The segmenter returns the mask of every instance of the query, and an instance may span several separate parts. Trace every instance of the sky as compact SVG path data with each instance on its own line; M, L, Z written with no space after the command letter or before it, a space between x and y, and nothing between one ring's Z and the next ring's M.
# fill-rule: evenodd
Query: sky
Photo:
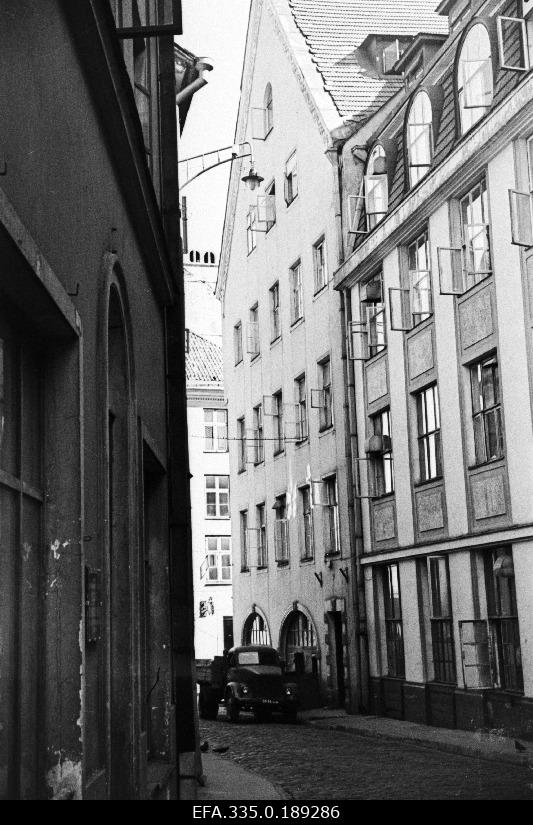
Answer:
M196 55L211 58L215 68L209 75L209 84L194 95L180 145L180 159L234 144L244 50L248 20L250 0L183 0L183 35L177 38L178 43ZM189 249L215 252L218 262L224 218L230 163L208 172L186 187L183 193L187 198ZM212 270L212 278L216 280L216 270Z

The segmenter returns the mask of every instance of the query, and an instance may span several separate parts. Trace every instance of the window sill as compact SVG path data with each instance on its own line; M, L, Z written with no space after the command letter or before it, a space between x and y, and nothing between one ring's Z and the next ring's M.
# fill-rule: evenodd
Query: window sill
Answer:
M257 248L257 246L254 246L251 250L247 252L247 257L248 257L253 254L253 253Z
M244 363L242 357L240 360L234 363L235 368L236 367Z
M246 472L247 468L245 467L243 467L238 469L238 475L240 475Z
M308 445L309 441L309 437L307 436L306 438L299 441L294 441L294 445L296 449L300 449L305 446Z
M277 222L275 220L270 226L266 228L265 232L265 236L269 234L275 227L277 224Z
M484 274L481 273L482 277L470 286L460 295L456 296L458 299L462 299L462 298L470 293L478 287L483 283L487 281L492 277L493 273L492 272Z
M268 569L268 565L258 565L256 569L257 569L258 573L260 571L264 571Z
M319 431L319 437L325 436L326 435L335 431L334 429L334 425L333 424L329 425L330 426L320 428Z
M276 339L271 340L270 345L271 349L277 344L281 341L281 334L274 338Z
M256 468L261 467L265 463L263 458L261 461L256 462L255 461L253 465L255 469Z
M378 502L380 503L387 500L393 500L395 497L395 491L391 491L393 492L385 493L380 495L376 495L372 496L370 500L373 502Z
M469 464L467 468L469 472L480 470L486 467L490 467L492 465L496 465L501 462L505 461L505 454L496 458L490 459L486 461L476 464L470 465Z
M289 561L287 560L276 560L276 565L277 563L278 568L288 567L289 565Z
M340 558L341 554L340 551L337 551L329 553L325 553L324 558L325 561L336 558Z
M309 565L309 564L314 562L315 560L314 556L311 556L307 557L303 557L300 559L300 563L304 565Z
M213 581L209 582L205 582L204 585L206 587L214 587L229 586L233 585L231 580L226 580L228 581L216 582Z
M219 455L226 454L229 452L226 448L225 450L203 450L204 454L211 455Z
M370 355L369 356L365 361L364 363L367 365L371 362L375 361L379 358L384 356L387 352L387 346L385 345L383 349L380 350L380 351Z
M292 322L291 325L290 329L291 333L301 325L304 323L304 316L301 316L301 317Z
M433 478L419 481L415 482L413 486L416 489L423 488L430 485L434 484L438 484L443 482L443 475L440 475Z
M314 293L313 297L313 301L317 299L323 295L327 290L328 284L329 282L325 281L327 282L316 291Z
M250 568L246 567L247 568L241 568L240 572L243 573L250 573Z
M252 364L259 360L261 356L261 355L260 351L259 353L250 356L250 363Z
M273 457L275 459L285 454L285 449L283 448L275 451L274 450Z
M230 515L226 516L205 516L205 520L212 521L229 521L231 517Z
M292 204L298 199L298 194L300 193L298 193L289 201L285 200L286 208L289 209Z

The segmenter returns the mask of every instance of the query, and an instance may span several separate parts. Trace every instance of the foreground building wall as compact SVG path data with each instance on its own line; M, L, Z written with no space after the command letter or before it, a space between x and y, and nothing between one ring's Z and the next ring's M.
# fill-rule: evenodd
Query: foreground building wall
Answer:
M460 4L442 3L442 10L450 13L452 33L435 60L428 60L394 115L375 126L367 157L345 181L345 242L353 251L336 275L336 286L345 290L351 311L351 349L356 401L352 407L360 438L354 465L363 515L365 554L361 561L367 596L372 704L374 712L418 722L472 729L487 727L526 737L533 734L532 584L532 528L531 285L530 138L533 133L532 83L526 46L531 24L521 27L521 2L462 4L463 17L455 24ZM348 203L356 175L376 174L369 166L377 146L386 161L380 173L386 204L378 218L366 181L366 210L348 220ZM464 79L462 64L475 37L478 61L483 64L483 84L460 92ZM409 119L418 94L431 101L432 117ZM498 34L497 15L518 18L518 22ZM417 123L418 137L428 148L416 153L411 123ZM348 142L344 150L349 159L360 135ZM526 194L510 199L509 189ZM411 69L420 55L412 51ZM409 60L402 66L409 78Z
M2 528L0 798L113 799L176 795L178 751L193 762L195 744L192 676L191 566L188 550L187 453L183 427L178 445L166 423L179 395L184 419L185 393L183 301L175 288L180 243L175 231L167 235L160 214L177 207L176 122L173 35L127 42L121 51L109 3L15 3L4 0L1 50L9 70L1 74L2 99L9 101L9 114L0 128L3 163L0 193L1 292L0 343L1 382L0 493ZM141 62L152 82L150 102L143 106L131 88ZM170 351L180 378L169 388L164 364ZM122 24L131 26L131 4L124 3ZM168 563L182 590L171 590ZM176 705L183 722L176 742Z

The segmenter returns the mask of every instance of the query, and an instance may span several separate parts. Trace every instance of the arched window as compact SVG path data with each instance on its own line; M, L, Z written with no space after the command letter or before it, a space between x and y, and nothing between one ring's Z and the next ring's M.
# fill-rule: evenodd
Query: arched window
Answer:
M416 94L409 111L407 126L407 149L409 169L409 178L410 186L414 186L428 171L431 165L433 150L432 109L431 103L428 93L423 90Z
M313 624L303 612L296 610L288 617L285 630L284 653L287 671L295 671L301 673L315 673L317 668L317 643Z
M273 128L273 95L271 83L268 83L265 90L264 101L264 133L266 137Z
M492 104L493 96L493 77L491 47L488 31L483 24L479 23L471 28L466 36L461 48L457 69L457 91L461 122L461 133L465 133L477 122L482 118Z
M376 144L373 149L370 155L367 166L367 172L365 178L365 204L367 220L367 230L371 231L387 213L388 205L388 190L387 167L385 150L381 144Z
M243 630L243 645L271 645L269 630L263 617L257 613L252 613L247 617Z

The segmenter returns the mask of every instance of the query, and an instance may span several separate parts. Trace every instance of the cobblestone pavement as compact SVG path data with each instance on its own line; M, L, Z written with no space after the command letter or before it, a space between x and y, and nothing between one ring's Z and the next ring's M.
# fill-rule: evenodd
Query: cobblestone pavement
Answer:
M347 799L497 799L521 800L533 799L533 769L523 766L492 762L458 754L442 752L416 744L372 739L347 733L300 724L292 725L274 719L268 724L257 724L251 715L243 714L238 724L229 723L222 709L216 722L200 720L201 741L208 740L209 748L228 747L222 758L232 759L246 769L256 772L281 787L291 798L328 801Z

